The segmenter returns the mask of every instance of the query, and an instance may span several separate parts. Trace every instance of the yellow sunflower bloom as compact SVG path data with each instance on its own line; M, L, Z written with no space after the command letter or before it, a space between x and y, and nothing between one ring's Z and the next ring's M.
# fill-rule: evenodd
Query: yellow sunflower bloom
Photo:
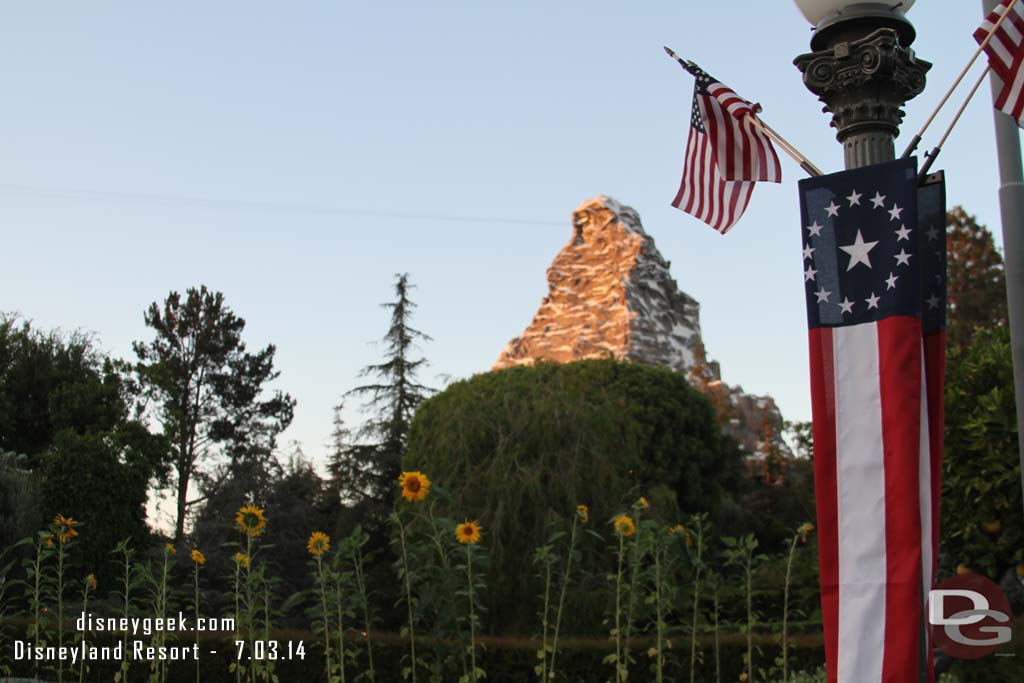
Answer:
M416 502L424 500L428 493L431 484L429 478L420 472L416 471L404 472L399 476L399 481L402 491L402 495L408 502Z
M636 503L636 507L640 509L645 509L650 507L649 503L645 497L641 496Z
M813 524L809 523L804 523L798 530L801 537L801 541L804 543L807 543L809 535L814 532L815 528Z
M240 552L236 552L235 557L234 555L235 562L245 569L249 569L250 564L249 556L244 553Z
M312 533L307 543L307 548L310 554L316 557L320 557L328 551L330 546L330 541L329 536L322 532L317 531Z
M615 532L621 536L628 537L632 536L636 531L636 527L634 522L630 516L623 514L615 518L613 524Z
M58 513L54 518L52 523L51 528L58 541L63 544L78 536L78 532L74 529L80 523L70 517L66 517Z
M235 522L236 528L241 532L246 534L251 537L256 537L262 534L266 526L266 519L264 510L254 505L247 505L240 508L236 515Z
M471 521L467 520L463 523L458 525L455 532L456 538L460 544L475 544L479 542L481 537L481 526L477 520Z
M689 530L683 524L676 524L675 526L668 528L669 534L682 536L687 546L693 546L693 538Z
M589 510L587 506L582 504L576 506L576 514L581 524L587 524L589 520Z
M207 561L203 553L197 549L192 549L190 556L193 562L198 565L203 565Z
M46 537L45 541L45 545L48 547L53 547L54 543L53 538L53 536L48 534Z
M165 552L170 555L172 555L176 554L176 549L174 545L168 542L165 546Z
M90 574L85 577L85 582L88 588L92 590L96 590L98 584L96 578L94 574Z

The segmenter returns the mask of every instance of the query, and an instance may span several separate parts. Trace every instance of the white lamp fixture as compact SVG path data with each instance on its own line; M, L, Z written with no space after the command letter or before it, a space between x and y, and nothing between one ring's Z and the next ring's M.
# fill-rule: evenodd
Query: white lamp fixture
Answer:
M916 36L914 29L904 15L914 4L915 0L892 0L883 2L858 0L795 0L797 6L808 22L815 26L815 34L811 41L812 49L818 50L827 46L835 36L866 28L892 28L898 32L901 44L905 47L910 45Z

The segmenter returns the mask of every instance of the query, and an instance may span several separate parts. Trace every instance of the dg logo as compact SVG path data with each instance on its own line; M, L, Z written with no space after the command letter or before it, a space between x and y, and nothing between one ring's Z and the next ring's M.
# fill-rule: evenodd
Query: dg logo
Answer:
M967 574L950 577L929 593L928 618L931 625L932 642L952 657L963 659L976 659L990 654L1000 646L1010 642L1012 637L1010 625L1012 616L1008 599L999 586L987 578L976 574Z

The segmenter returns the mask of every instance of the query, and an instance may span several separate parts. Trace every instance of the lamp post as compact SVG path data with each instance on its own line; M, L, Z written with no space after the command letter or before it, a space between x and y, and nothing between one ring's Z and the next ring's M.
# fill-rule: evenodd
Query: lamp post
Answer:
M810 45L813 52L798 56L794 62L803 74L804 85L825 104L823 111L833 114L831 124L837 131L837 140L843 145L845 168L850 169L895 159L894 142L904 115L902 108L905 103L922 92L925 86L925 75L932 65L916 57L910 46L917 34L903 13L914 4L914 0L899 2L859 2L855 0L796 0L799 9L815 28Z

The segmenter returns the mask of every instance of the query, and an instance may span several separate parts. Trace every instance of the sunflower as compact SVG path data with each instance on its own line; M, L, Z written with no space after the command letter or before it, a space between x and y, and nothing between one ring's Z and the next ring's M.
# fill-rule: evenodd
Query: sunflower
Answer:
M78 532L73 528L79 525L79 522L70 517L65 517L58 513L54 518L51 527L59 542L63 544L78 536Z
M52 534L47 534L46 538L45 539L45 543L47 547L53 547L54 543Z
M458 525L455 531L456 538L460 544L475 544L479 542L481 537L481 526L477 520L471 521L467 520L463 523Z
M807 543L809 535L814 532L815 528L814 525L808 522L809 523L805 523L799 527L798 532L801 536L801 540L803 543Z
M244 553L240 552L236 552L234 558L236 563L241 565L241 568L248 569L250 565L250 561L248 556Z
M636 531L635 523L630 516L623 514L615 518L613 525L616 533L624 537L632 536Z
M404 472L399 476L399 483L402 489L402 495L408 502L415 502L424 500L428 493L431 484L428 477L420 472L416 471Z
M328 551L330 546L330 539L325 533L318 531L314 531L311 535L307 543L307 548L310 554L316 557L320 557Z
M668 529L669 533L673 535L682 535L687 546L693 546L693 538L689 530L683 524L676 524L676 525Z
M640 496L636 503L636 507L640 509L645 509L650 507L649 503L645 497Z
M203 553L197 549L192 549L190 556L193 562L198 565L203 565L207 561Z
M253 505L248 505L240 508L235 517L235 524L237 529L251 537L256 537L262 534L266 526L266 520L263 509L257 507Z
M96 578L94 574L90 574L85 577L85 582L87 587L92 590L95 591L97 587L97 582Z
M576 513L577 517L581 524L587 524L589 520L589 510L587 506L582 504L576 506Z
M165 550L166 554L171 555L177 554L176 553L176 549L174 545L168 542L165 546Z

